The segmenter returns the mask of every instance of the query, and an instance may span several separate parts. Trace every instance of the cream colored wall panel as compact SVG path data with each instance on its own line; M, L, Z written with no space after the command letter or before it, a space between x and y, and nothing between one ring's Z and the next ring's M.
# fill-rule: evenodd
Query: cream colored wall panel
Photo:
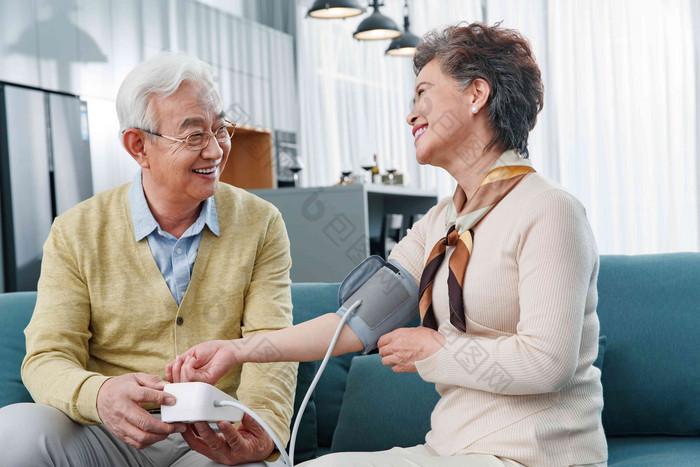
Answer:
M243 84L244 77L239 71L232 71L231 76L231 95L225 109L229 118L234 122L240 124L250 124L250 119L242 101L244 94L244 82Z
M282 126L286 119L283 114L282 101L285 97L283 91L284 88L283 79L281 79L281 71L284 65L282 61L283 57L281 50L282 40L281 34L275 31L271 31L269 35L270 63L270 91L272 106L272 124L275 129L287 130Z
M113 34L112 49L113 66L115 75L112 98L116 99L117 90L125 77L143 58L143 48L144 44L141 25L141 0L112 0L111 5L112 33Z
M77 0L37 0L36 28L38 40L38 47L40 86L45 89L80 94L80 67L79 36L84 32L80 29L77 19Z
M297 77L295 65L295 55L294 42L292 37L282 33L283 38L280 49L281 53L280 61L283 65L279 73L274 79L281 84L283 91L282 97L278 103L280 112L285 117L280 127L288 131L299 132L299 113L298 96Z
M202 47L207 50L208 61L215 66L222 66L221 17L228 15L213 7L206 7L205 13L202 17L203 24Z
M248 46L255 51L249 55L250 65L249 72L256 77L264 77L264 70L269 71L269 55L267 30L261 26L251 25Z
M272 105L270 89L270 80L268 79L263 81L263 89L262 91L264 112L263 117L263 125L267 128L275 129L273 119L272 112L273 112Z
M252 52L251 32L248 23L241 19L236 19L234 30L235 34L234 39L235 60L234 69L235 69L241 72L250 72L250 59Z
M14 0L0 0L0 80L34 86L39 86L38 55L38 48L37 33L35 25L36 15L36 1L32 0L21 2Z
M155 48L147 46L143 46L143 59L144 61L162 54L165 52L159 48Z
M234 24L233 16L229 14L219 14L218 21L217 34L215 39L218 44L219 52L219 66L230 69L234 69L234 62L233 51L236 44L234 44L234 34L233 30Z
M270 104L270 85L269 80L252 76L253 88L252 96L253 98L253 119L255 124L267 128L272 128Z
M223 108L227 113L229 113L228 109L233 105L233 85L234 87L233 78L234 72L226 68L220 67L216 69L217 77L216 75L218 89L221 95Z
M178 0L177 5L178 31L178 49L183 52L189 55L199 57L197 48L198 40L198 28L197 30L199 12L198 5L186 0Z
M171 50L169 30L170 32L169 11L168 0L141 0L141 18L143 33L143 45L160 50ZM118 2L122 0L112 0Z
M78 39L79 63L78 71L79 75L79 95L84 96L93 96L107 98L114 98L114 69L112 39L111 0L78 0L77 18L79 27Z
M242 48L240 43L241 39L241 34L242 22L240 18L232 16L229 22L230 36L231 52L231 68L237 71L242 71Z
M293 40L291 36L277 31L270 31L270 84L270 89L272 120L272 124L275 129L293 132L298 132L298 111L295 70L294 65L294 53Z
M195 56L215 66L215 55L213 47L217 47L216 43L212 45L211 40L211 30L217 21L217 10L197 2L193 2L195 14L190 23L196 32Z
M100 98L87 98L88 110L88 121L90 132L90 146L93 187L95 193L129 182L138 169L138 166L123 148L120 141L119 128L114 101Z
M252 80L250 76L244 73L238 73L238 81L237 112L239 114L238 121L244 124L251 125L255 125L252 94L253 90Z

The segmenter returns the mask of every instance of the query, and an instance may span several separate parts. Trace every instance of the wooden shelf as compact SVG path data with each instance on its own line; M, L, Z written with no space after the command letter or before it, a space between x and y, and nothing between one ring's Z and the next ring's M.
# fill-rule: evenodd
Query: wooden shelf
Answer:
M267 189L276 187L273 141L271 130L259 127L243 126L237 126L231 142L231 150L225 168L220 177L220 181L245 189Z

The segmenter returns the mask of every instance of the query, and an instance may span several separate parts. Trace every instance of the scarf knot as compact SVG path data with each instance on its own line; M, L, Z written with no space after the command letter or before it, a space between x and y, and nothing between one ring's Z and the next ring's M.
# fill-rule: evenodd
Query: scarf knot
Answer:
M459 241L459 234L457 233L456 226L452 225L449 229L444 239L443 239L445 246L456 246L458 241Z
M530 161L519 157L513 150L504 152L491 168L471 199L468 200L463 189L458 184L451 204L447 208L445 223L447 230L446 235L437 242L431 251L421 276L419 291L419 309L423 326L437 330L438 325L432 305L432 288L436 274L444 259L447 246L455 247L449 260L448 290L450 321L453 326L462 332L466 332L466 316L463 300L463 291L466 269L472 252L474 235L473 229L487 214L500 201L530 172L534 171Z

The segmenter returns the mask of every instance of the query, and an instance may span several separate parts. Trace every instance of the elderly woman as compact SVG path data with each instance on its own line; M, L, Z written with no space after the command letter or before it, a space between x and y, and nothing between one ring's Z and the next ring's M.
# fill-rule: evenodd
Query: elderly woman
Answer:
M313 465L384 465L537 466L606 465L607 447L601 421L603 402L599 370L591 365L596 358L599 324L596 312L598 259L595 241L580 202L556 184L535 172L528 156L527 141L543 102L541 75L527 41L515 30L472 24L430 33L421 40L413 63L416 72L415 107L406 119L414 132L417 162L440 167L449 172L459 184L452 198L441 201L422 218L392 252L391 258L401 264L419 285L422 327L395 329L377 341L383 363L398 372L417 371L424 380L434 382L441 397L433 411L425 445L373 453L337 453L312 461ZM171 364L168 371L176 379L216 380L233 366L257 357L247 350L255 348L255 337L250 340L208 342L197 346ZM274 342L285 358L302 361L320 359L340 318L327 314L307 323L275 332ZM335 354L364 348L349 326L344 327Z

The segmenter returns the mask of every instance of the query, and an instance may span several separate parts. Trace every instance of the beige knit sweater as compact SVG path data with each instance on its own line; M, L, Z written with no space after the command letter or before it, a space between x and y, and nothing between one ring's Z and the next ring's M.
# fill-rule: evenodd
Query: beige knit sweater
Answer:
M445 260L437 274L433 291L433 304L440 332L448 338L442 350L416 364L420 377L434 383L441 397L431 416L431 430L426 437L427 444L441 455L485 453L511 459L528 466L564 466L602 462L607 459L607 446L601 422L603 402L599 370L591 365L597 356L599 324L596 312L597 294L598 255L594 238L581 203L561 188L537 173L526 176L475 228L474 249L465 276L464 301L467 318L466 335L455 329L449 322L447 283L448 260L454 248L448 246ZM407 268L417 282L433 245L445 234L445 211L450 199L444 199L421 219L393 251L391 257Z
M215 198L220 229L220 238L204 228L189 286L179 308L175 301L151 253L147 240L135 241L126 185L99 194L56 218L45 246L36 309L26 330L27 350L22 369L23 380L35 401L57 407L79 423L92 424L101 422L96 407L97 392L108 377L131 372L144 372L164 376L165 365L175 357L197 343L215 339L232 339L291 326L292 322L289 270L291 265L287 234L279 211L270 204L238 188L220 183ZM268 423L283 442L288 441L296 379L297 363L247 363L228 372L216 385L252 409ZM262 352L275 351L270 342L263 341L258 350Z

